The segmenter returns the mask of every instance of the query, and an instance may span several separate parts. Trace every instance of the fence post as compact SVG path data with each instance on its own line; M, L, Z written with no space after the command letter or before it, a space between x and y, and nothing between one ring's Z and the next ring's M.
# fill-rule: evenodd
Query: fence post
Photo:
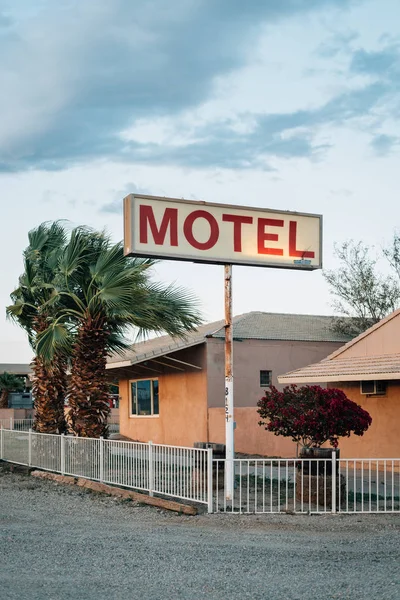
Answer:
M60 456L60 470L62 475L65 475L65 435L63 432L60 437L61 441Z
M28 466L31 466L32 464L32 430L33 429L29 428L28 435Z
M148 472L149 486L149 496L153 496L154 483L153 454L153 442L149 440L148 445L148 462L149 468Z
M0 430L0 459L3 460L4 454L3 436L3 426L1 423Z
M332 502L331 511L332 513L336 513L337 494L336 491L336 468L337 464L336 459L336 450L332 450Z
M213 450L210 446L207 450L207 495L208 513L213 513Z
M99 478L100 482L104 482L104 439L101 435L99 442L100 441L99 462Z
M10 417L10 430L13 430L13 419L14 418Z

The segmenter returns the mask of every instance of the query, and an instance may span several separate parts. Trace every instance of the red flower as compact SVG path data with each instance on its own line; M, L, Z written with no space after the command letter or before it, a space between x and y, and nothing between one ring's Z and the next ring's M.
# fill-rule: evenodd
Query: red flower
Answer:
M262 420L259 424L275 434L290 437L296 442L300 442L306 445L319 446L328 441L335 449L338 445L338 438L348 436L352 433L361 436L368 428L372 421L369 413L347 398L343 391L334 388L326 389L316 386L306 386L299 388L294 385L286 387L281 393L272 385L258 403L258 412Z

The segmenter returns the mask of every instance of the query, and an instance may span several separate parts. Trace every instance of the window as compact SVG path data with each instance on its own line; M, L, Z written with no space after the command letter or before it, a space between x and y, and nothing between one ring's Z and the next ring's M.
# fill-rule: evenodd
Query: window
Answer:
M268 370L261 370L260 373L260 387L267 387L271 385L272 381L272 371Z
M139 380L131 382L131 414L134 416L151 416L159 414L159 383L157 379L151 379L149 380Z
M370 380L372 381L360 381L360 391L362 395L385 395L387 388L387 381L376 381Z

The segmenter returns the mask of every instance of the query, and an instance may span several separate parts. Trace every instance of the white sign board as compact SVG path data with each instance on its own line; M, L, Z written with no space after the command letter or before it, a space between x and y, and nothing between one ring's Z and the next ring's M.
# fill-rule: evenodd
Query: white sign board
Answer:
M125 253L140 256L208 263L227 264L236 264L309 270L322 268L322 216L318 215L276 211L268 209L254 208L139 195L129 195L124 200Z

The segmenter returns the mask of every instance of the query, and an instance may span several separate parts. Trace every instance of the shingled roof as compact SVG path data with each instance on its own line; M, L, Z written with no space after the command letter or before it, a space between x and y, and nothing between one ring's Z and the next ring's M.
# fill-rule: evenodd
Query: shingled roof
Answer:
M327 316L258 312L251 312L236 317L234 321L233 334L235 339L251 339L274 340L335 342L342 343L349 341L351 337L346 335L340 334L333 330L333 325L335 321L335 317ZM214 333L212 337L224 337L224 329L223 327Z
M398 309L341 347L319 362L286 373L278 376L278 381L283 384L298 383L316 383L339 382L380 379L385 380L400 380L400 345L397 330L389 329L400 317L400 309ZM366 339L373 340L381 329L387 332L386 343L381 343L376 347L380 350L375 353L376 348L369 354L364 346L360 346ZM358 347L358 354L353 351Z
M278 313L250 312L234 317L233 333L234 339L254 339L292 341L327 342L343 343L349 341L350 337L334 331L332 326L336 317ZM158 337L135 344L122 356L116 356L109 359L107 369L113 369L125 361L134 364L150 358L159 356L194 346L205 342L207 338L224 338L224 321L220 320L200 326L195 332L189 332L184 339L174 339L167 335Z
M278 381L283 384L296 383L319 383L367 380L373 380L377 379L384 380L400 379L400 354L391 354L393 355L353 357L333 360L334 359L326 360L287 373L278 377Z

